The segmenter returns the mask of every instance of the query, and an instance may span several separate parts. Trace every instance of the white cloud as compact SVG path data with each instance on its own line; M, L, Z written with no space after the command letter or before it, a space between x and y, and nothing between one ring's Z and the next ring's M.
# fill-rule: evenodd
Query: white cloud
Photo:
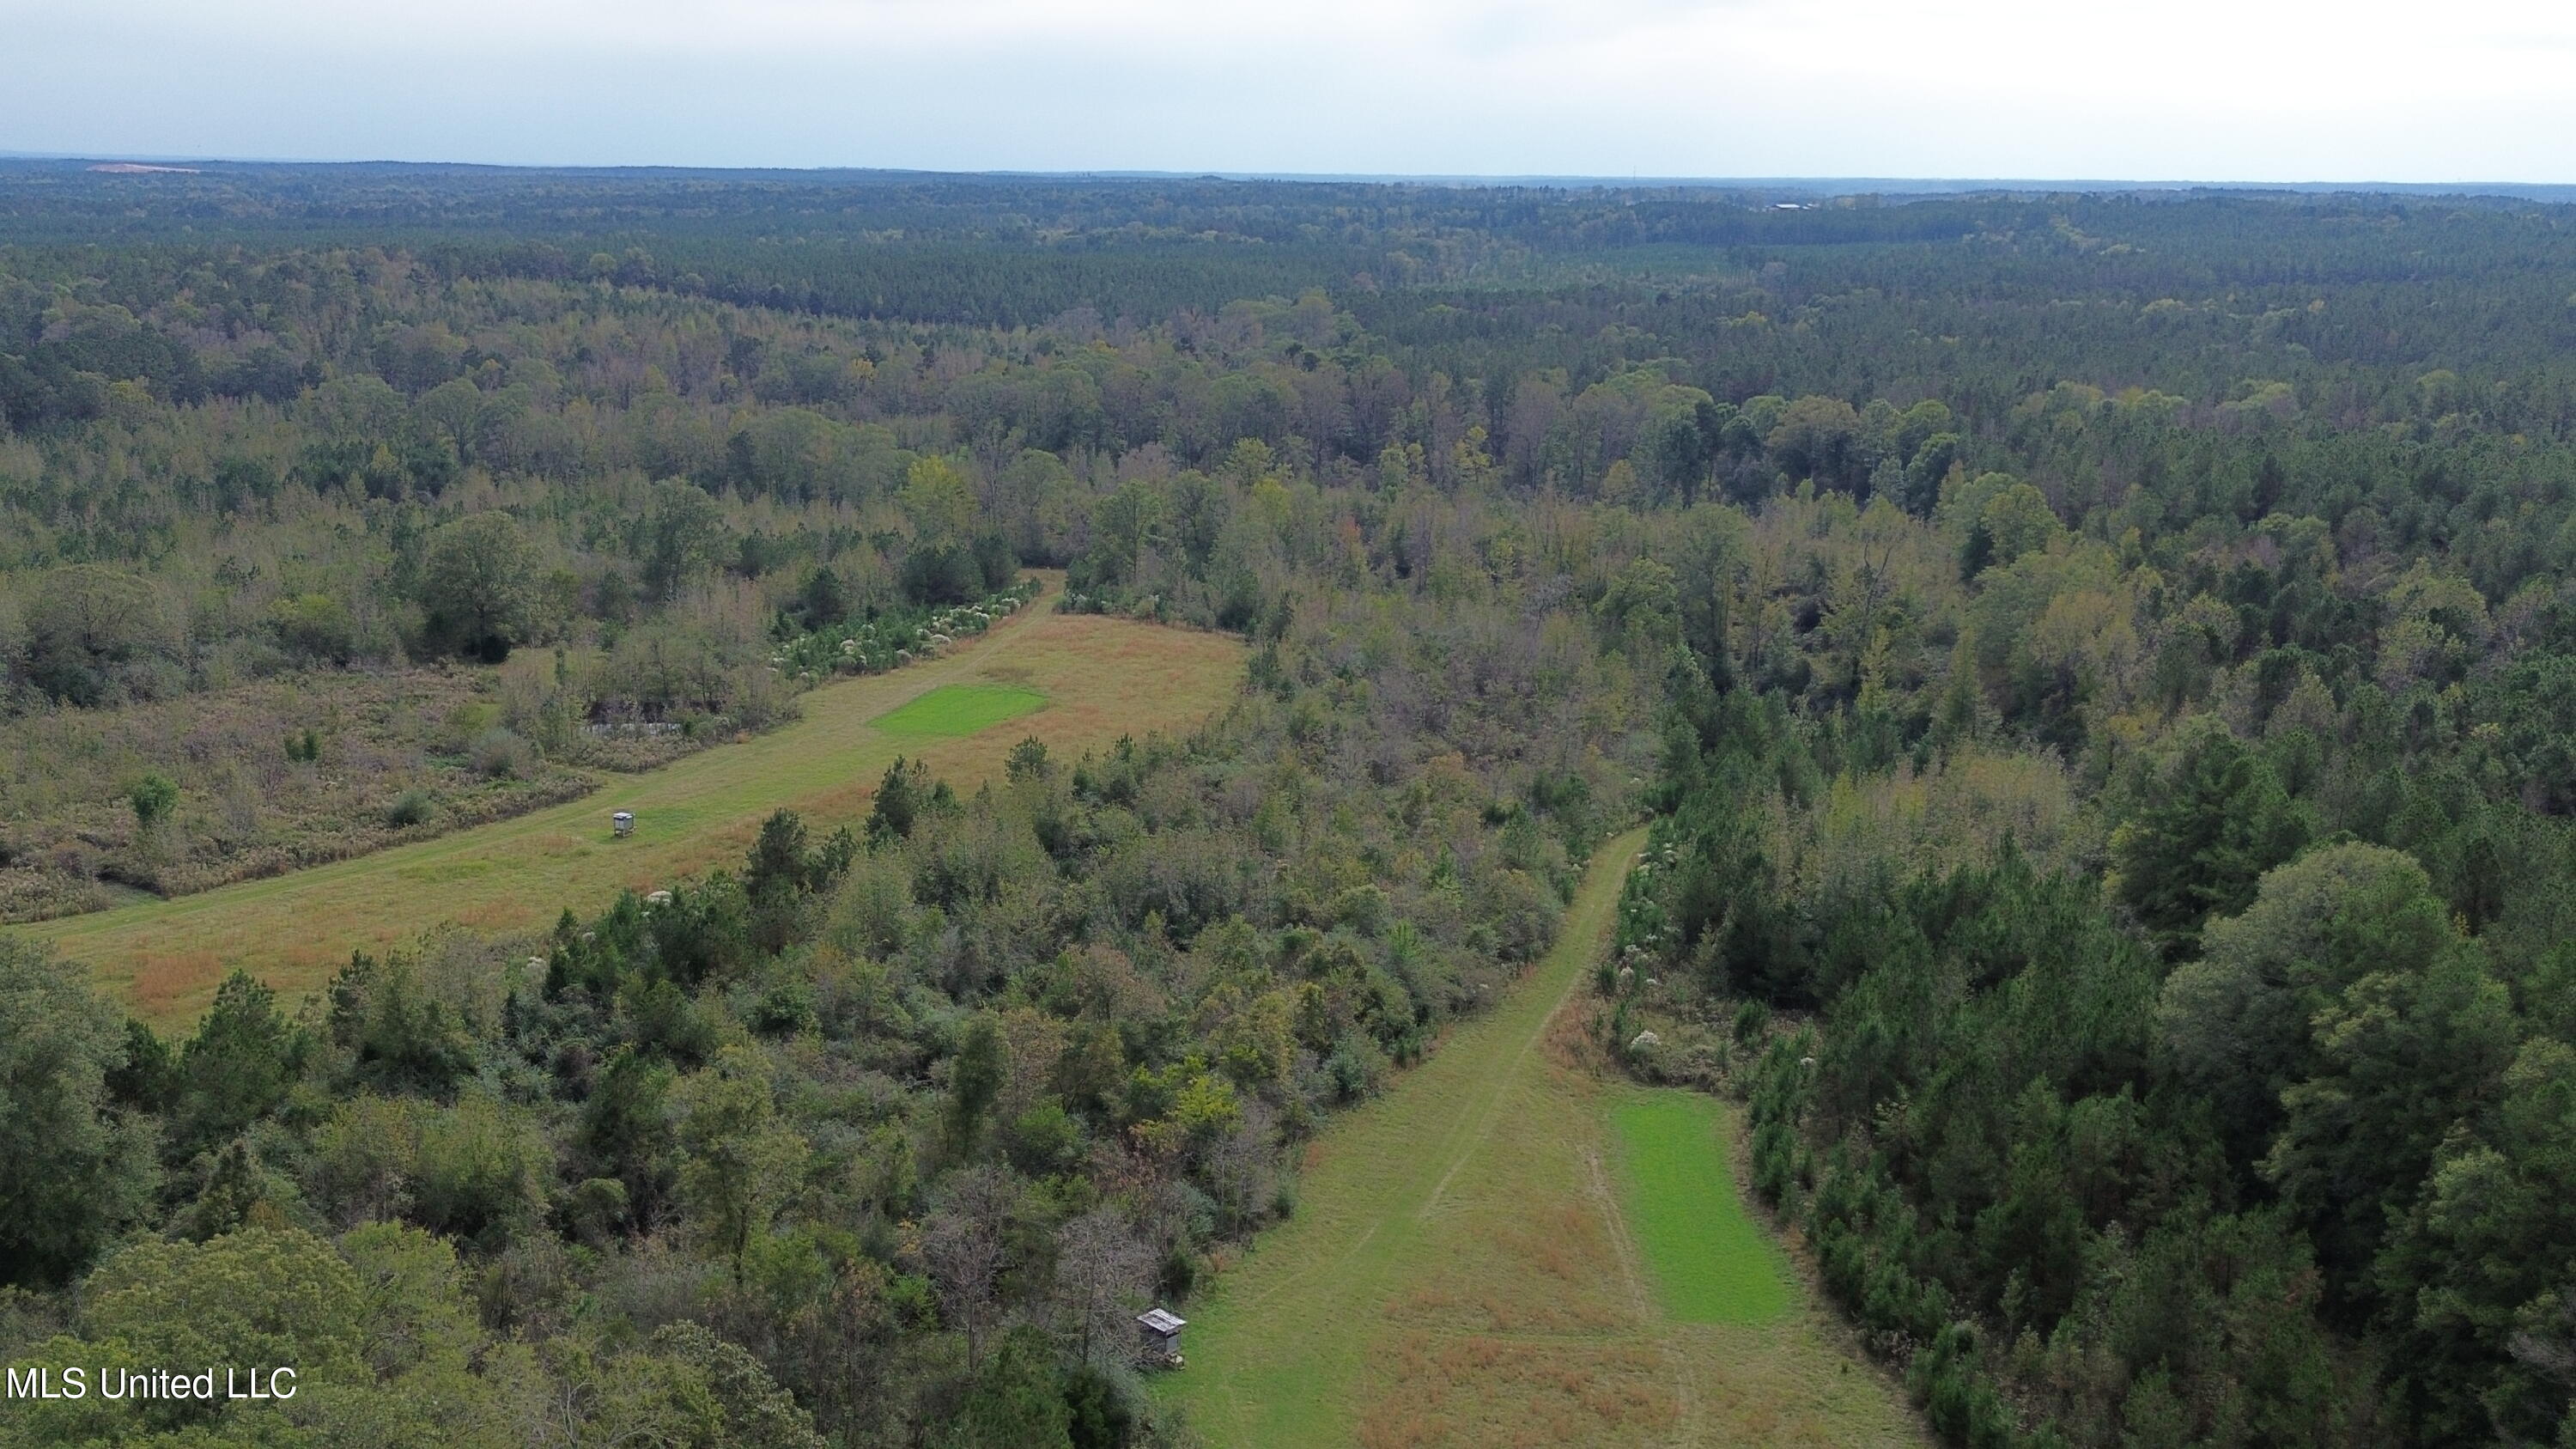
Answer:
M12 82L0 95L0 148L65 151L559 162L1701 175L1899 175L2235 179L2576 180L2563 137L2576 127L2576 89L2565 84L2576 12L2513 0L2464 0L2434 14L2384 1L2171 0L2151 9L2022 0L1513 0L1304 0L1292 6L1174 0L744 0L450 0L440 6L209 0L0 0Z

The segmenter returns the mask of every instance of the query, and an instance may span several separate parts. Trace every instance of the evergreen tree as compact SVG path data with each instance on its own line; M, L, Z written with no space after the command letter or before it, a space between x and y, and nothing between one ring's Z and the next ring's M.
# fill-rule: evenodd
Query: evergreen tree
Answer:
M89 987L81 968L61 963L32 942L0 935L0 1285L51 1286L76 1275L103 1246L143 1216L158 1184L149 1122L109 1093L109 1075L124 1065L126 1036L115 1011Z
M237 969L219 986L213 1003L180 1056L178 1101L170 1124L169 1151L181 1162L230 1140L281 1104L301 1067L304 1051L301 1033L278 1011L273 990Z
M2210 917L2237 914L2251 902L2262 874L2291 857L2313 834L2309 815L2292 801L2265 760L2211 721L2187 736L2171 766L2152 778L2138 807L2119 827L2111 841L2117 895L2169 956L2180 958L2196 953L2202 923Z

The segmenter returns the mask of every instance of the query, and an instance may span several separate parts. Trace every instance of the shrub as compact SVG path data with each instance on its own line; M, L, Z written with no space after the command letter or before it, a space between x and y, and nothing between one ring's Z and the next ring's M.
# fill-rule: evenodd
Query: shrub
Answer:
M1198 1274L1198 1264L1185 1243L1176 1241L1167 1252L1158 1272L1158 1286L1162 1296L1168 1299L1186 1300L1194 1288Z
M1045 1101L1016 1118L1006 1129L1003 1141L1004 1151L1015 1168L1034 1177L1066 1172L1080 1160L1083 1145L1080 1125L1058 1102Z
M564 1206L563 1215L569 1229L578 1240L595 1248L606 1246L630 1218L629 1193L624 1183L616 1178L591 1178L583 1181L574 1189Z
M489 700L475 699L460 704L448 712L442 724L441 732L446 748L461 753L469 752L485 733L502 725L503 711L499 704Z
M306 661L344 665L356 650L358 633L355 619L342 601L323 593L309 593L278 600L272 612L271 625L282 648Z
M387 811L385 817L387 825L399 829L426 824L433 814L434 804L430 794L424 790L414 789L403 792Z
M747 1019L756 1031L766 1035L783 1036L796 1034L814 1026L818 1018L812 987L802 980L783 980L771 985L748 1011Z
M1344 1033L1325 1063L1325 1073L1337 1100L1346 1103L1361 1100L1376 1092L1390 1066L1389 1059L1373 1038L1360 1031Z
M1757 1040L1768 1030L1770 1023L1770 1010L1766 1004L1756 999L1747 999L1738 1007L1733 1020L1733 1035L1738 1042L1749 1043Z
M178 786L164 775L150 772L128 788L127 798L135 814L139 826L147 831L167 817L175 807L179 796Z
M471 751L472 764L476 773L492 779L524 779L534 773L537 761L533 748L521 737L507 728L495 726L480 733L474 740Z
M424 1226L448 1235L471 1238L501 1236L534 1217L544 1198L544 1186L551 1167L551 1153L536 1120L487 1096L468 1094L452 1109L433 1109L423 1114L418 1152L412 1171L413 1216Z

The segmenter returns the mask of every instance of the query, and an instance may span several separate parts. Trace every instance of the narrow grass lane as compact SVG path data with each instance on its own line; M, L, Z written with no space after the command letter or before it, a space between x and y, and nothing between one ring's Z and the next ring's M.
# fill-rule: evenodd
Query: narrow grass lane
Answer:
M1643 836L1634 833L1604 845L1582 884L1556 949L1492 1013L1461 1026L1382 1098L1336 1120L1308 1153L1297 1214L1221 1273L1186 1334L1187 1366L1156 1385L1218 1449L1420 1449L1424 1446L1763 1445L1904 1445L1918 1442L1884 1381L1837 1350L1829 1321L1787 1289L1780 1250L1745 1219L1727 1178L1702 1171L1728 1152L1729 1110L1705 1097L1678 1102L1697 1127L1671 1118L1673 1095L1604 1083L1586 1067L1577 992L1607 943L1622 876ZM1730 1295L1768 1273L1782 1296L1709 1309L1702 1275L1713 1252ZM1647 1133L1628 1140L1613 1129L1614 1108L1645 1109ZM1704 1252L1684 1241L1697 1224L1716 1231L1717 1246ZM1726 1230L1727 1217L1754 1234L1750 1242ZM1647 1209L1635 1225L1622 1203Z
M1639 831L1607 843L1597 854L1553 951L1498 1008L1453 1030L1425 1062L1400 1078L1388 1094L1340 1118L1309 1153L1297 1216L1260 1238L1253 1255L1226 1271L1189 1331L1189 1367L1166 1381L1195 1423L1218 1446L1342 1445L1352 1442L1351 1423L1368 1356L1398 1295L1423 1266L1428 1230L1464 1169L1536 1077L1522 1069L1537 1057L1546 1025L1606 941L1621 879L1644 838ZM1514 1112L1510 1132L1527 1128Z

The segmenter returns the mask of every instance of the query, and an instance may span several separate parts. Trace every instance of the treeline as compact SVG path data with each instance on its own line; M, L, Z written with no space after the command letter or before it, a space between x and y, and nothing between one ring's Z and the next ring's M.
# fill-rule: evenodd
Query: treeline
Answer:
M1756 1187L1805 1235L1827 1287L1899 1366L1945 1439L1971 1445L2555 1443L2569 1422L2562 1203L2571 1040L2561 1007L2576 876L2560 680L2573 635L2563 465L2549 451L2464 428L2333 430L2241 451L2181 406L2061 388L2015 411L2012 444L2028 477L1953 469L1924 520L1871 491L1807 489L1748 514L1722 505L1671 516L1602 603L1669 649L1662 822L1621 913L1627 970L1604 976L1618 1048L1652 1076L1730 1081L1752 1101Z
M1756 1185L1809 1234L1827 1285L1904 1365L1938 1429L1958 1443L2442 1443L2550 1441L2568 1412L2569 1384L2555 1369L2564 1116L2567 833L2535 829L2514 912L2541 918L2473 933L2417 858L2346 829L2302 850L2312 828L2260 757L2221 731L2197 734L2153 780L2164 798L2130 805L2110 840L2107 888L2061 836L2026 854L2015 826L2048 819L1968 753L1937 762L1927 780L1846 773L1828 783L1786 719L1741 693L1706 704L1711 749L1683 736L1673 873L1635 893L1630 942L1687 961L1717 994L1800 1013L1742 1073L1754 1105Z

